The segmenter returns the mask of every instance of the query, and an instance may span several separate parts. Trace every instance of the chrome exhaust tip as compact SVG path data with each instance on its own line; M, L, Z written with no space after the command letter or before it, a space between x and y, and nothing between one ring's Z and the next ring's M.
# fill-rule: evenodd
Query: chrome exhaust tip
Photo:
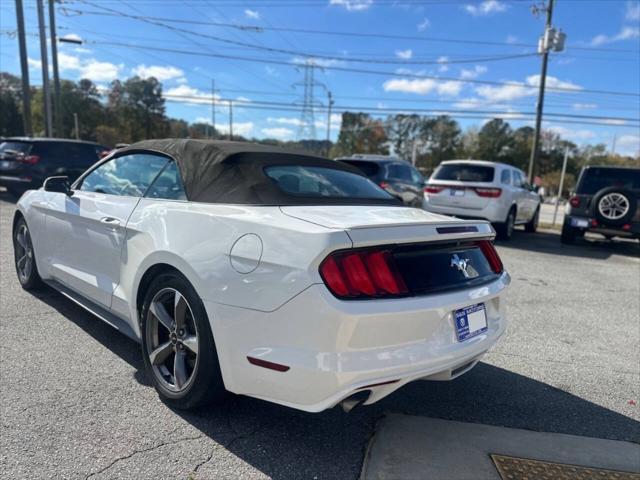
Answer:
M341 401L340 404L345 413L350 413L353 409L367 401L372 391L366 390L364 391L360 391L353 394Z

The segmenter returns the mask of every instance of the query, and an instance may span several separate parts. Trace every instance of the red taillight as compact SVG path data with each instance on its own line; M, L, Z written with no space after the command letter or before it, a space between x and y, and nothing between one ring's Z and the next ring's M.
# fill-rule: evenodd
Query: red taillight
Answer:
M342 252L332 254L324 260L320 267L320 274L330 291L339 297L369 297L399 295L409 293L405 283L397 269L391 253L386 250L379 251L375 250L364 250L360 251Z
M481 197L493 198L497 198L500 197L501 193L501 189L499 188L486 188L476 187L474 189L477 195Z
M569 201L570 205L575 208L581 207L580 206L580 202L581 204L580 198L576 196L574 196L569 199Z
M487 260L493 272L498 274L503 272L504 268L501 260L492 242L487 240L482 241L478 242L479 247Z
M37 164L40 160L40 157L37 155L25 155L27 156L23 156L18 159L19 162L31 165Z
M384 181L381 181L379 184L380 187L384 189L386 189L389 185L389 183Z
M424 189L425 192L431 194L437 194L441 192L445 187L443 186L427 185Z

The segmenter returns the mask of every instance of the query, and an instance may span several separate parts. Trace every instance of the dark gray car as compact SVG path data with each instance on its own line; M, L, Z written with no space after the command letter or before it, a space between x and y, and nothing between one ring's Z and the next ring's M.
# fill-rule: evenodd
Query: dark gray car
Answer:
M640 169L636 168L601 166L589 166L583 168L579 176L575 191L569 200L562 230L561 243L573 243L576 238L584 235L587 231L599 233L608 238L616 237L640 238Z
M336 160L349 164L361 170L366 176L395 197L401 200L405 205L414 207L421 208L424 194L424 188L425 180L418 170L409 163L395 157L371 155L354 155L351 157L345 157L337 158Z

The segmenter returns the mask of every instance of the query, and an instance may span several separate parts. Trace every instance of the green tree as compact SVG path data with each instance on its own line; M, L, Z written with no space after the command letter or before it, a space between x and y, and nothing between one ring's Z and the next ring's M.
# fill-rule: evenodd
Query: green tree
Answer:
M19 78L8 73L0 72L0 136L6 136L23 135L24 131L21 108L20 107L20 99L22 92L21 83Z
M477 148L475 152L477 159L492 161L501 161L509 156L511 148L513 144L512 130L509 124L502 119L496 118L486 123L480 130L478 134L478 141Z
M426 140L428 158L428 162L424 165L427 169L431 169L438 165L441 161L455 158L461 139L460 137L461 131L457 122L449 116L444 115L429 119L424 123L423 136Z
M379 154L388 155L389 151L388 144L388 139L383 124L380 120L372 119L367 113L360 113L344 112L342 115L342 124L337 143L332 150L331 154L333 157L353 154L358 153Z
M412 158L414 143L418 149L418 154L423 154L424 150L425 118L415 114L410 115L402 114L398 114L387 118L386 132L389 142L393 147L394 153L401 158L408 159Z

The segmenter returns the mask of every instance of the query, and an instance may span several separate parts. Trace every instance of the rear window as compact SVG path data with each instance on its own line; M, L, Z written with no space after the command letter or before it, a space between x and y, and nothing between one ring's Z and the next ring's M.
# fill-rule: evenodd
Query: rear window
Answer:
M494 167L488 166L465 164L448 164L439 166L434 173L432 178L436 180L464 181L473 182L492 182L494 179Z
M392 198L389 194L367 178L353 173L324 167L292 166L270 166L265 168L266 175L272 179L280 190L289 195L311 197L348 198L387 199Z
M375 162L366 161L344 160L339 160L342 162L350 165L358 169L364 173L367 177L371 178L377 176L381 167Z
M0 154L3 154L3 156L10 156L13 154L21 154L28 155L33 144L25 142L9 141L4 142L0 143Z
M602 189L609 187L617 187L636 190L640 188L640 170L628 169L604 168L588 168L583 173L576 191L580 194L592 195Z

